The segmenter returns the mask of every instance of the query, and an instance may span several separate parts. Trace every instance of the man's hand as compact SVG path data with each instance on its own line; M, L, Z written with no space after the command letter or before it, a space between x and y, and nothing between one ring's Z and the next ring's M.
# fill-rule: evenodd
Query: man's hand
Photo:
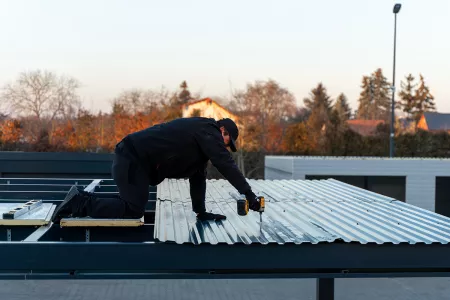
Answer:
M260 208L260 202L255 199L254 201L250 202L249 203L249 208L254 211L258 211Z
M248 191L246 194L247 201L249 202L249 208L254 211L259 211L259 210L261 206L259 200L263 197L256 197L256 196L252 191Z

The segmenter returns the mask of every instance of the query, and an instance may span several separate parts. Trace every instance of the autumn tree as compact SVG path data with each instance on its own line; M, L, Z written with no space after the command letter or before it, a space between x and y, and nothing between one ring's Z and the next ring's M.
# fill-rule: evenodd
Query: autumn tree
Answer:
M76 137L76 132L72 120L67 120L65 121L58 122L53 123L51 131L49 135L49 139L53 148L56 151L76 151L77 144Z
M0 122L0 139L2 142L11 143L15 143L19 141L22 137L23 136L22 125L20 121L15 119L6 119Z

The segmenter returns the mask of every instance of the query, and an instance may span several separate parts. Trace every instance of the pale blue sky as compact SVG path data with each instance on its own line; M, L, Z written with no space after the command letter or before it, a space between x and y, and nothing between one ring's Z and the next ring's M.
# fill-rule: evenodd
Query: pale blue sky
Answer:
M194 0L190 1L150 1L48 0L10 1L0 0L0 85L15 79L18 73L25 70L40 68L71 75L79 79L83 85L80 93L87 108L109 110L109 100L126 88L157 88L163 85L171 89L177 88L182 80L187 80L192 92L201 92L203 96L228 96L231 82L232 89L245 87L245 83L272 78L291 91L302 106L303 99L320 80L324 83L333 98L343 91L349 98L352 109L356 108L361 76L382 67L388 80L392 80L393 33L394 18L392 8L396 0L332 0L310 1L297 0L219 1ZM439 111L450 112L450 0L403 0L401 12L398 16L397 65L397 87L404 75L410 72L417 77L421 71L431 88Z

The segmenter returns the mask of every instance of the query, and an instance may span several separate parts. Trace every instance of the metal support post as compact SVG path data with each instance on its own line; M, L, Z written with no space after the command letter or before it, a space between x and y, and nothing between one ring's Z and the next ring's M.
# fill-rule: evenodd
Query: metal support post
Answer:
M319 278L317 279L316 292L316 299L319 300L334 300L334 278Z

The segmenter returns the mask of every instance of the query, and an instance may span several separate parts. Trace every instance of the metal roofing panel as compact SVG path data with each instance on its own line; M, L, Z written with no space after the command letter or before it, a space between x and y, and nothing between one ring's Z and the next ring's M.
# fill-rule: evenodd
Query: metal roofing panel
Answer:
M267 158L272 159L283 159L287 160L291 159L316 160L376 160L381 161L379 160L388 161L450 161L449 157L389 157L379 156L381 157L373 156L291 156L271 155L267 155L266 158L266 162L268 161Z
M248 180L255 193L265 197L266 207L261 225L259 213L251 211L247 216L239 216L236 211L236 203L237 191L225 180L207 180L206 210L227 215L227 220L219 222L208 221L204 222L197 221L191 203L188 180L166 179L158 188L155 222L155 239L162 242L189 243L195 244L206 243L212 244L223 243L233 244L238 243L249 244L253 243L268 244L337 242L378 243L448 243L450 239L450 218L368 191L332 179L322 180Z

